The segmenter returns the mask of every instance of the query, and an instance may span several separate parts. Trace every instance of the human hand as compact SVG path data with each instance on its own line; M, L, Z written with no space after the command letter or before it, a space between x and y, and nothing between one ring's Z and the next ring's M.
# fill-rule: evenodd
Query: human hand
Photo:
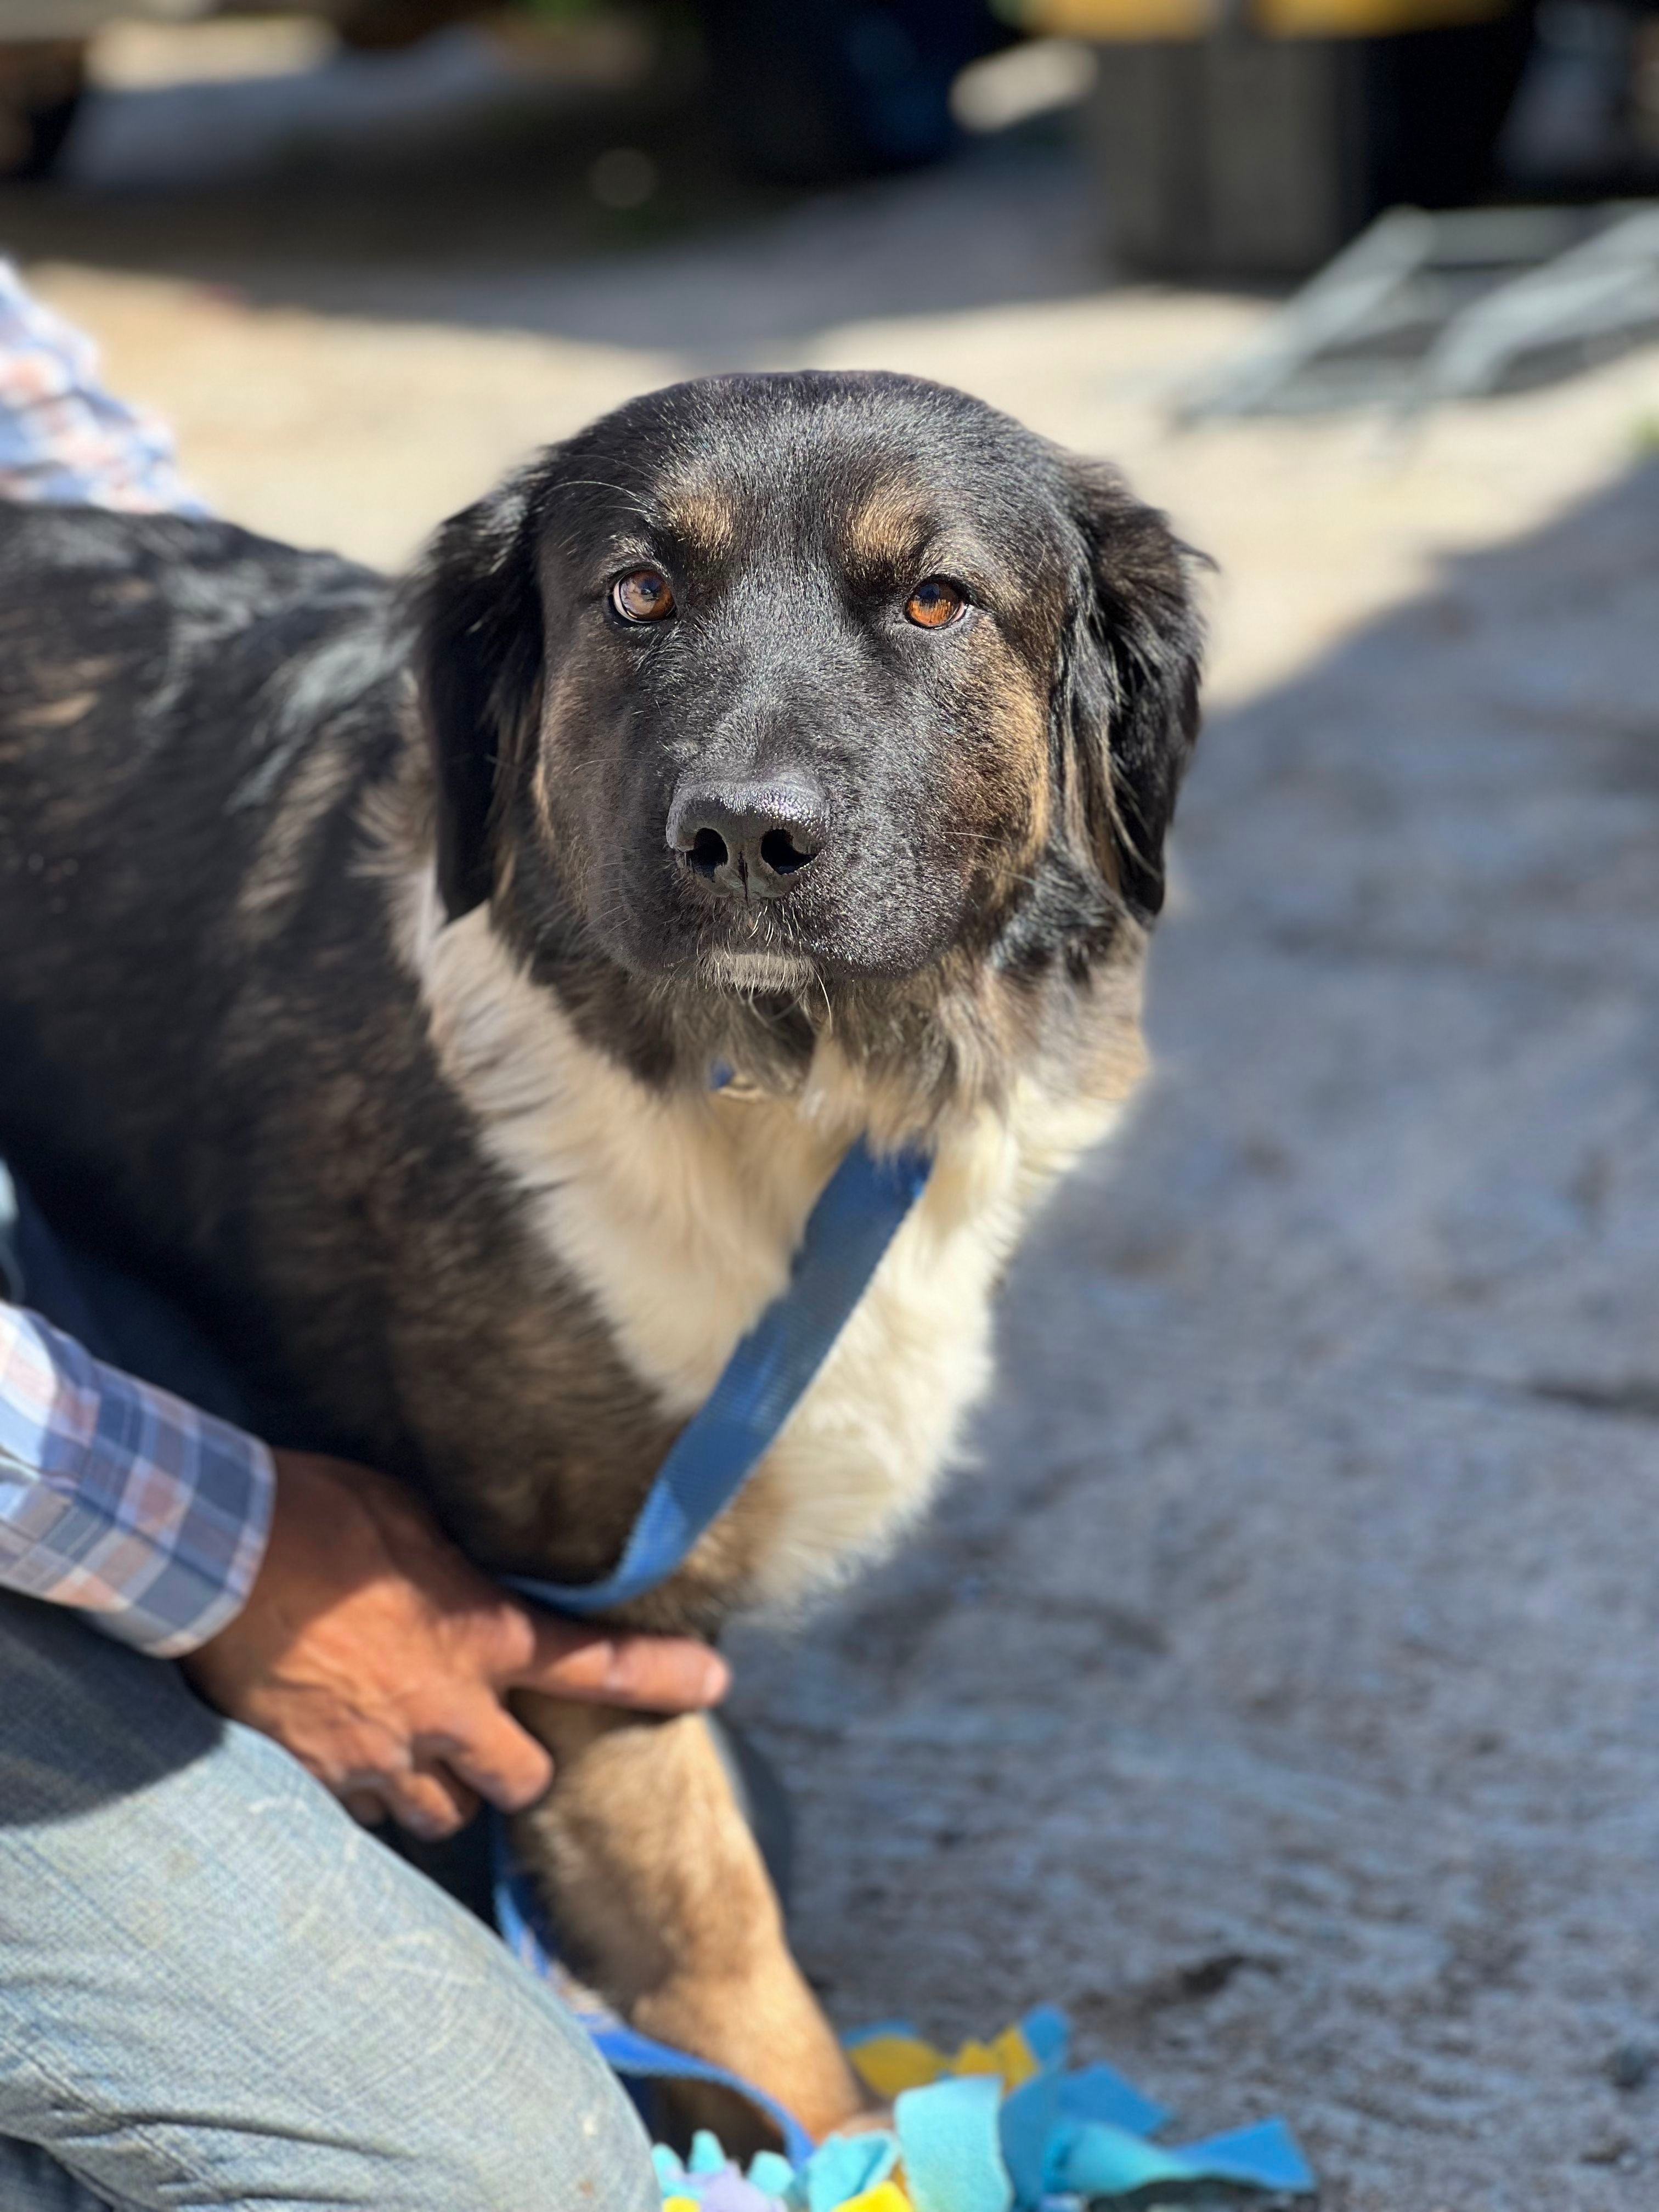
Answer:
M392 1815L416 1835L434 1839L455 1832L485 1800L510 1811L538 1799L553 1777L550 1754L504 1708L504 1693L518 1687L558 1698L668 1712L704 1709L724 1696L730 1674L716 1654L696 1641L586 1630L517 1601L473 1567L442 1535L418 1501L382 1475L337 1460L279 1450L273 1519L264 1559L243 1611L180 1663L198 1690L216 1709L275 1738L364 1821Z

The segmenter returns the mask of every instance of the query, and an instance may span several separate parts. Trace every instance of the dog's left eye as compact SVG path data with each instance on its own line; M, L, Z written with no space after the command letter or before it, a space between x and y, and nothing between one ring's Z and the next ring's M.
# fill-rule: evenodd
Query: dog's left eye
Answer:
M660 621L674 611L674 592L666 577L655 569L646 568L631 572L618 580L611 587L611 600L616 613L629 623L647 623Z
M969 605L963 591L943 577L927 578L915 588L906 603L904 611L908 620L925 629L941 629L960 619Z

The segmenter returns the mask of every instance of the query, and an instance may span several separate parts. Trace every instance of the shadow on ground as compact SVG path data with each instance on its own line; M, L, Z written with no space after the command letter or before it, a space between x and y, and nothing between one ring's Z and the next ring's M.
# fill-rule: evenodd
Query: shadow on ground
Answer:
M1183 896L1159 939L1152 1002L1161 1072L1130 1133L1055 1208L1012 1281L1002 1325L1003 1388L980 1433L981 1459L920 1542L797 1646L756 1639L742 1656L747 1697L800 1802L802 1953L846 2022L907 2013L941 2036L992 2027L1038 1998L1068 2004L1089 2043L1178 2105L1192 2133L1282 2111L1306 2136L1335 2212L1601 2212L1652 2206L1659 2177L1659 468L1649 467L1528 542L1450 563L1441 587L1208 732L1179 830Z

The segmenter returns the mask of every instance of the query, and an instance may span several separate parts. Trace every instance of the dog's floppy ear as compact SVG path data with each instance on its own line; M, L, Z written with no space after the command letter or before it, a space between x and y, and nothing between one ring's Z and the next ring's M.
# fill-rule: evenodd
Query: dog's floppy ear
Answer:
M492 823L507 771L534 742L540 708L544 633L531 514L539 471L525 472L441 526L412 580L409 599L415 625L415 667L436 780L438 886L451 921L489 898L493 885Z
M1152 921L1162 908L1164 892L1163 849L1180 783L1197 737L1203 634L1194 582L1203 560L1176 538L1164 515L1133 499L1117 474L1103 465L1073 459L1067 463L1075 517L1086 549L1066 650L1061 696L1064 769L1073 817L1099 866L1139 920Z

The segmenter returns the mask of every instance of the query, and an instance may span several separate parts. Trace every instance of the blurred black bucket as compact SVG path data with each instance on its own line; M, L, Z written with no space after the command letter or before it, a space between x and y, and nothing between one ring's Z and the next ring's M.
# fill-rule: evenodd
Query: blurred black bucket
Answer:
M1321 265L1385 209L1401 203L1437 210L1479 202L1492 186L1498 138L1526 64L1533 8L1522 3L1487 19L1375 36L1270 38L1241 27L1196 38L1103 44L1090 130L1105 190L1109 240L1119 264L1152 274L1273 278L1301 276Z

